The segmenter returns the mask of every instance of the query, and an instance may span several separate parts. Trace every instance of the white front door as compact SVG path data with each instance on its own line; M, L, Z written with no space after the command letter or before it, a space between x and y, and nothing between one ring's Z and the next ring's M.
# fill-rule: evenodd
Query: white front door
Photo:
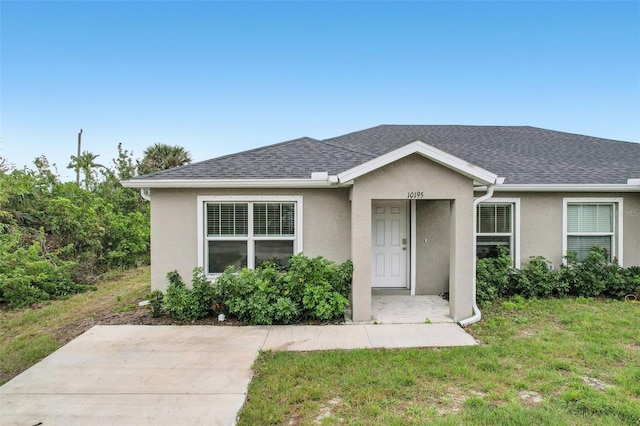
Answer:
M372 287L384 287L407 288L407 201L380 201L372 204Z

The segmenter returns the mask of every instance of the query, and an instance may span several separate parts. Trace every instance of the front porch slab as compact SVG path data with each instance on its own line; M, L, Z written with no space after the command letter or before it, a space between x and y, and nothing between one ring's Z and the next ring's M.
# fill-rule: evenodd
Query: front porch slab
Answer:
M439 296L427 295L420 295L412 296L408 295L386 294L374 294L372 296L372 322L379 324L413 324L436 323L453 323L454 321L449 315L449 305L448 301Z

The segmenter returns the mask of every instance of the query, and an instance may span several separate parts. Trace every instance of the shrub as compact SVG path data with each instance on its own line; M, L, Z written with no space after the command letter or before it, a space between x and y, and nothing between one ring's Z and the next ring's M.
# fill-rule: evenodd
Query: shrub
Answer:
M160 316L163 312L164 308L163 303L164 294L159 290L153 290L148 297L149 302L148 309L151 316L155 318Z
M93 287L74 283L71 272L75 265L73 262L60 260L59 256L60 250L49 253L45 249L44 233L38 233L34 240L27 242L19 232L2 232L0 236L0 304L6 304L8 308L17 308L31 305L40 301L64 297L87 290Z
M252 324L287 324L304 320L326 320L336 318L343 314L347 306L353 267L350 261L339 265L320 257L312 259L302 255L295 255L289 260L288 265L284 270L272 262L266 262L254 271L247 268L238 271L234 268L227 268L216 281L213 287L213 302L219 312L227 312L242 321Z
M277 271L275 264L268 262L254 270L243 268L237 274L233 268L227 268L215 283L216 302L224 306L229 313L235 316L241 321L256 325L261 324L271 324L275 323L290 324L299 318L299 310L296 303L290 298L281 278L282 274Z
M607 251L595 245L589 252L585 259L579 261L575 253L569 252L566 257L566 265L562 265L560 270L553 270L549 261L541 256L532 257L530 263L523 266L522 270L513 270L510 259L503 251L497 258L477 259L477 301L483 306L500 297L513 292L528 298L574 295L581 297L593 297L603 295L620 298L640 291L640 267L622 268L615 259L610 264Z
M526 265L515 274L514 284L515 283L514 289L516 293L529 298L538 297L549 298L547 297L567 295L569 289L568 285L562 280L559 272L551 268L551 262L541 256L531 257L530 263Z
M479 304L485 307L489 305L497 299L506 295L509 289L514 270L510 256L506 254L506 250L502 249L497 257L493 258L483 258L477 260L476 279L476 297Z
M349 303L348 299L334 289L328 281L321 281L308 284L304 287L303 304L304 308L309 317L313 319L328 320L338 317L344 314L345 310Z
M202 268L194 268L192 276L192 288L189 294L190 308L190 314L193 319L196 319L205 317L213 310L213 291L212 284L207 277Z
M595 246L590 249L586 258L582 261L578 260L576 254L572 252L568 252L566 258L566 266L563 266L561 273L563 280L567 282L571 292L576 295L584 297L594 297L600 295L605 289L609 278L611 274L608 270L608 255L605 249L598 246Z
M625 268L620 267L618 263L615 262L606 266L605 274L606 286L604 294L615 298L624 298L626 295L640 293L640 267L636 266Z
M163 301L165 312L172 317L181 321L191 321L207 316L212 309L213 291L211 284L201 268L195 268L193 272L192 289L187 288L180 275L175 271L168 273L169 284Z

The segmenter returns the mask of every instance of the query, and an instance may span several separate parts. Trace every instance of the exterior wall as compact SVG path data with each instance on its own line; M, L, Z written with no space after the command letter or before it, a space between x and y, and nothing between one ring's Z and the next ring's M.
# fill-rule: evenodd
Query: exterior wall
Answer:
M372 200L381 200L408 199L408 192L423 192L423 200L450 200L449 223L449 253L450 259L449 270L450 314L456 320L472 316L473 214L472 210L473 194L473 187L471 179L418 155L411 155L356 179L352 188L352 198L351 233L352 237L351 256L354 266L354 275L352 295L352 312L354 321L370 321L371 317L372 225Z
M203 195L252 195L259 196L298 195L303 196L303 252L310 257L321 256L337 262L343 262L349 259L351 250L350 235L351 218L349 199L349 190L344 188L329 189L153 189L151 195L151 274L152 288L164 291L168 283L165 274L176 269L188 284L193 269L198 263L198 250L197 197Z
M520 255L521 265L528 263L531 256L543 256L549 260L556 266L562 264L562 248L563 198L623 198L623 255L622 262L625 267L636 265L640 265L640 193L529 193L495 192L494 197L520 198L521 202L520 233Z
M450 202L446 200L418 200L416 206L416 295L436 295L449 291L449 270L450 266L449 257L450 246L449 239Z

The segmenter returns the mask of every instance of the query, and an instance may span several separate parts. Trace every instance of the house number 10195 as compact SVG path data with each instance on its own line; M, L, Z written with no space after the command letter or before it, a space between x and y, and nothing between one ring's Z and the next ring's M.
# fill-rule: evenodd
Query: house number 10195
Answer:
M408 194L407 198L410 199L420 199L424 197L424 193L421 191L417 191L415 192L408 192Z

